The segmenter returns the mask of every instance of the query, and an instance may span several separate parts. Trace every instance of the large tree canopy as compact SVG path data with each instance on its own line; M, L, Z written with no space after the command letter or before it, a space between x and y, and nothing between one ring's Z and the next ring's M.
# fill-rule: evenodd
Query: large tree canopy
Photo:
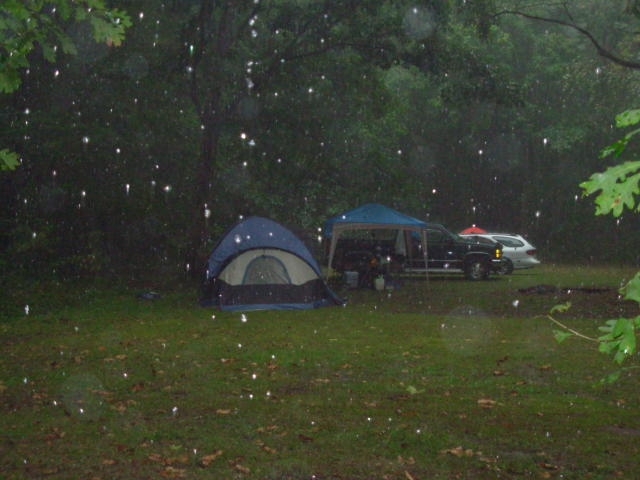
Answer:
M600 56L587 38L574 28L502 12L510 11L573 22L615 53L631 59L636 18L618 6L594 1L536 4L535 9L524 8L524 2L390 1L321 1L281 0L238 2L141 0L118 5L130 11L132 24L122 45L114 49L104 37L98 44L86 22L60 23L63 34L74 42L76 56L59 49L54 60L32 50L18 90L0 98L0 113L6 125L0 144L22 154L22 167L1 176L3 257L26 269L40 263L60 272L95 273L111 269L160 268L198 271L213 240L240 215L263 214L312 232L327 216L368 201L383 202L422 218L442 221L454 229L471 223L528 234L547 254L562 258L585 258L593 254L629 259L639 229L632 219L622 218L616 232L591 219L591 207L580 199L577 184L604 163L596 153L611 140L610 120L638 93L636 73ZM616 247L596 251L584 240L586 228L590 238Z

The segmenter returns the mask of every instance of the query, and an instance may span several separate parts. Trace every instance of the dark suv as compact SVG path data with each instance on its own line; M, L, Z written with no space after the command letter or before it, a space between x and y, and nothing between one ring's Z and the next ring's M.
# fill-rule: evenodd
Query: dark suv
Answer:
M477 238L466 238L450 232L442 225L429 223L427 227L427 244L428 272L441 273L463 273L469 280L477 280L486 279L490 273L499 271L502 264L502 245L493 241ZM405 272L425 272L424 261L421 251L418 255L414 255L412 261L405 265ZM419 249L419 242L415 241L415 246Z

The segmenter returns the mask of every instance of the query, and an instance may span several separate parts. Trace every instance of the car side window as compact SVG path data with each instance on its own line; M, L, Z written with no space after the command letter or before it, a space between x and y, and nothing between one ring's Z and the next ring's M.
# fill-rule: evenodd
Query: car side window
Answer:
M519 240L512 238L509 237L495 236L494 239L499 242L506 247L510 247L515 248L524 246L524 243Z
M428 229L427 232L427 243L438 244L443 243L445 239L445 234L442 232L438 230L434 230Z

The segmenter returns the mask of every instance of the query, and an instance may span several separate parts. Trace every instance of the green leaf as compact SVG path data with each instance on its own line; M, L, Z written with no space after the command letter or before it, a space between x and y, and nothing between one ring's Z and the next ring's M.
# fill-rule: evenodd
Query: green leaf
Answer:
M622 371L623 370L617 370L605 376L605 377L600 380L600 384L611 384L615 382L620 378Z
M627 318L620 318L613 320L608 320L604 326L599 327L600 330L606 333L597 339L600 340L599 351L608 354L614 353L614 361L620 364L628 357L634 354L636 350L636 344L635 321Z
M3 171L10 170L14 170L19 164L19 158L18 154L7 149L2 149L0 152L0 170Z
M565 331L557 330L553 330L553 334L555 339L558 343L562 343L565 340L573 335L572 333Z
M571 302L567 302L562 304L558 304L552 307L550 311L551 314L558 312L559 313L564 313L568 311L571 307Z
M622 128L640 123L640 109L632 109L621 113L616 116L616 125L618 128Z
M640 272L638 272L629 282L620 289L620 293L624 294L624 299L629 300L635 301L640 303Z
M640 161L629 161L609 168L603 172L593 174L590 179L580 184L585 196L600 192L595 199L596 207L596 215L601 215L610 213L616 217L620 216L625 208L632 210L636 209L636 203L635 196L640 194Z

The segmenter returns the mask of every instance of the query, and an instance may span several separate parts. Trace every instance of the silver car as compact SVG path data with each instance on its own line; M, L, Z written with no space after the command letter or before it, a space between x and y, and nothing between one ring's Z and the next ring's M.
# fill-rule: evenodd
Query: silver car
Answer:
M499 273L506 274L512 273L514 269L522 269L531 268L541 263L535 256L536 252L536 248L520 235L514 234L490 233L476 233L460 235L464 237L473 237L486 239L503 244L503 259L502 266Z

